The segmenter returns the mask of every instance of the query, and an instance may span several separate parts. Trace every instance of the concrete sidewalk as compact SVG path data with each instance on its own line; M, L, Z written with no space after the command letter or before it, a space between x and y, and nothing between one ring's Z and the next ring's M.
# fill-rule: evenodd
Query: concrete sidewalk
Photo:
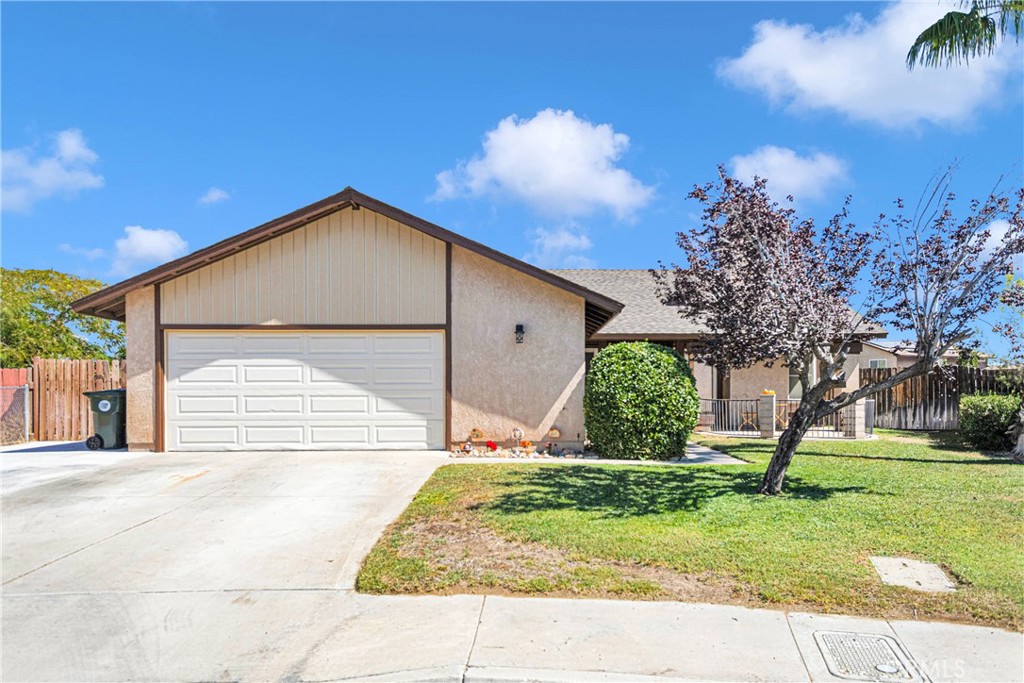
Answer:
M876 678L883 681L1024 681L1023 635L984 627L804 614L726 606L677 603L466 596L368 596L348 590L239 590L117 593L26 594L5 596L5 619L26 624L26 629L10 629L5 635L5 680L163 681L473 681L835 681L815 641L815 632L854 632L887 635L901 645L916 666L915 678ZM61 615L60 624L51 624L45 639L30 627L40 610Z

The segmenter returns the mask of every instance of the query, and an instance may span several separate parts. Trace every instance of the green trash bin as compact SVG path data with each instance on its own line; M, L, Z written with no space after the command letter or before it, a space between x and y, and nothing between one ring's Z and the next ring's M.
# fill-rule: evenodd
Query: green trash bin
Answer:
M126 391L121 389L84 392L85 396L89 398L92 410L95 433L86 440L87 447L91 450L124 448L126 444L126 412L125 399Z

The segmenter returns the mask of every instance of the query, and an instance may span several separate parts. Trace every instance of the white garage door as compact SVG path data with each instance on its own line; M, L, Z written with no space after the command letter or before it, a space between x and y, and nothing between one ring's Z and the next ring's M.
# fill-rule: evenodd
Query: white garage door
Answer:
M165 437L167 450L250 450L435 449L444 448L443 334L435 331L367 332L175 332L168 332L165 413Z

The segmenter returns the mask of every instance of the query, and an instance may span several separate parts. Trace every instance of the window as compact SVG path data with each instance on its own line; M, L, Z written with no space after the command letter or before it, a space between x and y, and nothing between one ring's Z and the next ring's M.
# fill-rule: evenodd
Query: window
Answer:
M883 369L887 368L887 359L869 359L869 369Z
M789 369L789 387L788 398L793 399L802 399L802 390L798 370L791 366Z

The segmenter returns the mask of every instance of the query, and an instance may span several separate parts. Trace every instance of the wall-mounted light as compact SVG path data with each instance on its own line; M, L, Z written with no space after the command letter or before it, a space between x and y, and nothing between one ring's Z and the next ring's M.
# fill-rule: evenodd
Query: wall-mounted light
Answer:
M525 332L523 324L516 324L515 329L515 338L517 344L523 343L524 339Z

